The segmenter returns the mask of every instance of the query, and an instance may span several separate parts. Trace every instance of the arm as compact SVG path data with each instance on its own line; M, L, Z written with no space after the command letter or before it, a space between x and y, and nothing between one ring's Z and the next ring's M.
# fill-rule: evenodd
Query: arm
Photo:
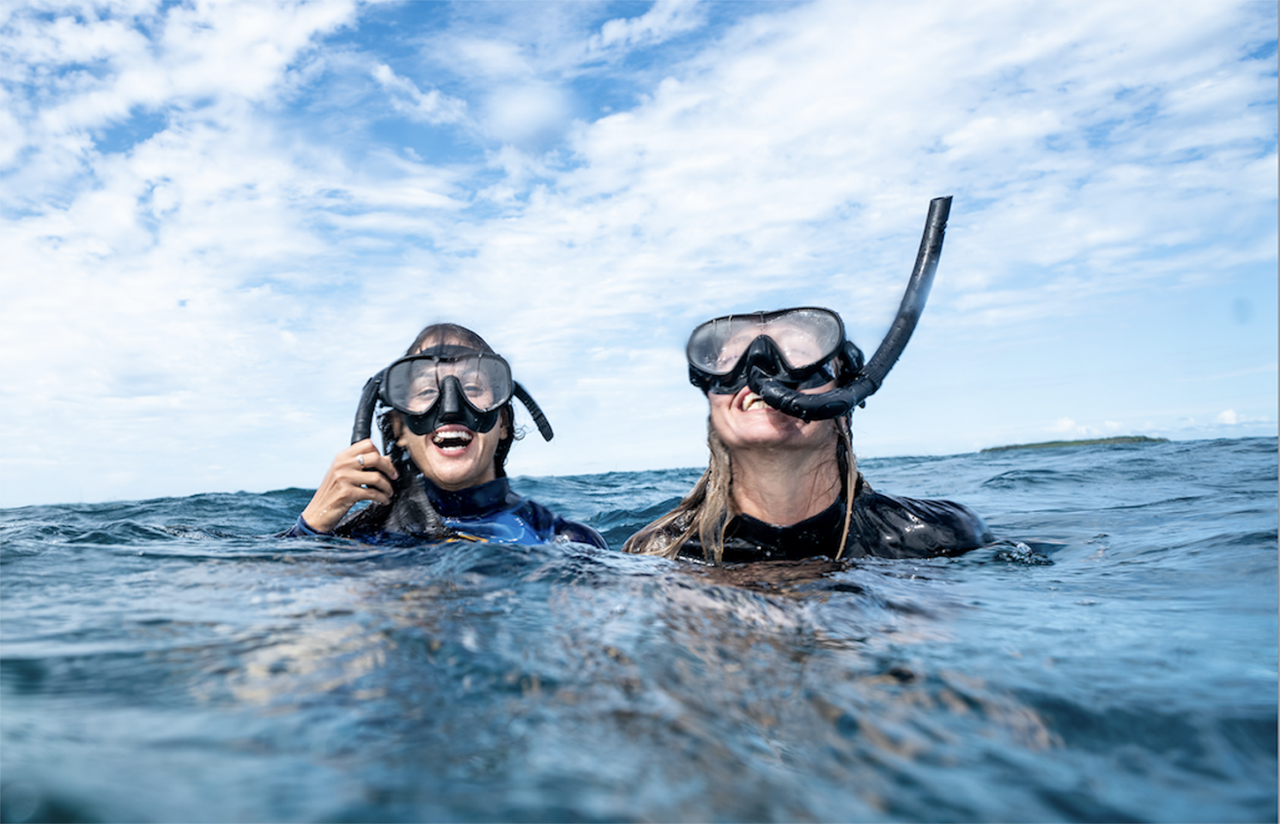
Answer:
M869 492L855 497L850 538L851 544L856 536L868 555L893 558L924 557L959 554L992 542L994 538L980 516L964 505L946 500L922 500Z

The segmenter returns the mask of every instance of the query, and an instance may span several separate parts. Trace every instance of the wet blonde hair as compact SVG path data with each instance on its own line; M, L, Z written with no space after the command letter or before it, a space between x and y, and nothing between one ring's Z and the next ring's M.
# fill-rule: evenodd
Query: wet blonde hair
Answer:
M672 510L646 526L628 539L623 548L624 552L676 558L685 544L696 537L702 548L705 560L717 564L722 563L727 526L735 514L731 456L708 418L708 443L710 458L708 467L689 494ZM837 433L835 456L841 479L841 493L845 500L845 517L837 560L843 553L847 543L853 499L859 488L859 479L850 431L850 417L846 415L832 421Z

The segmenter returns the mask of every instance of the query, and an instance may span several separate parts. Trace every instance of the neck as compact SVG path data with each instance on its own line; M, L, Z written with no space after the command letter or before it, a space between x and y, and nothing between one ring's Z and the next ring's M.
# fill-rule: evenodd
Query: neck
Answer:
M736 450L732 457L733 502L738 512L776 526L789 526L814 516L831 506L839 496L841 480L834 449L829 446L823 450L800 452L777 450Z

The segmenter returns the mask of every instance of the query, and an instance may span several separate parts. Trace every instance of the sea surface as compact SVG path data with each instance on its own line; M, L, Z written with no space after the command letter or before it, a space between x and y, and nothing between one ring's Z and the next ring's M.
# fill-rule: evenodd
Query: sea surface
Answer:
M530 548L461 543L405 548L271 537L288 528L311 494L303 489L0 510L0 816L6 821L1238 821L1277 821L1277 439L1254 439L1092 446L862 461L861 468L879 492L960 500L980 511L1002 542L955 559L764 566L721 571L616 552L628 535L676 502L700 474L695 469L515 480L518 490L603 531L614 552L573 545Z

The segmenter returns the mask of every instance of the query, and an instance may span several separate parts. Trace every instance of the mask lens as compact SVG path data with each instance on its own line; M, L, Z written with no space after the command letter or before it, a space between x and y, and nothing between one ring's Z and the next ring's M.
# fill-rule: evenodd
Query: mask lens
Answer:
M788 366L797 369L805 368L824 361L837 352L844 338L844 330L838 316L828 310L815 308L801 308L772 313L725 317L707 322L694 330L687 349L688 360L692 366L710 375L723 376L733 372L751 343L762 334L772 340Z
M827 359L835 353L844 337L840 322L828 312L816 310L801 309L789 311L767 319L762 325L762 332L773 340L788 366L799 369L811 366Z
M732 371L749 345L760 332L757 316L731 316L707 322L695 330L689 341L687 352L689 363L707 373L714 375L726 375Z
M386 380L386 395L392 407L411 415L422 415L431 409L440 398L442 382L449 377L456 378L466 401L479 412L490 412L511 400L512 384L510 371L505 361L491 355L478 354L458 357L410 356L399 360L388 369Z

